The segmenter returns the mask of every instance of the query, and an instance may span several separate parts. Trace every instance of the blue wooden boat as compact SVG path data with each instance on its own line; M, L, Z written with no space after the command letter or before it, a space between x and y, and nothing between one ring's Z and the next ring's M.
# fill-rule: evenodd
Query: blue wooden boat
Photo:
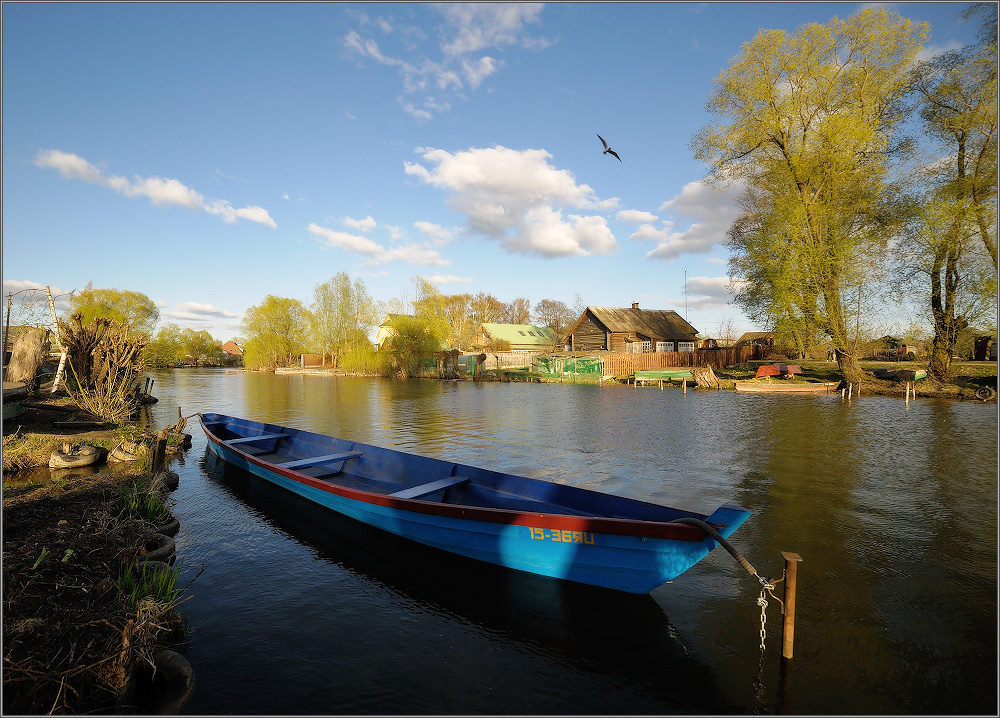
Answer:
M709 516L600 492L498 472L336 438L282 426L211 413L200 415L210 450L229 463L342 514L403 537L456 554L531 573L640 594L676 578L720 544L702 527L682 523L692 519L706 523L725 540L751 515L751 511L726 503Z

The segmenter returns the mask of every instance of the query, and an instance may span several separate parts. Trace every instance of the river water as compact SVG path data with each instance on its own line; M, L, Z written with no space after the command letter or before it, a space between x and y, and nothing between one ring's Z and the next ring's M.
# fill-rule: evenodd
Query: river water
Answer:
M781 613L774 598L764 608L763 650L759 584L721 548L674 581L640 597L536 577L439 553L343 519L219 462L209 453L198 421L191 419L192 448L170 466L181 478L171 508L182 524L176 544L187 600L181 608L191 629L186 653L198 683L184 711L191 714L712 714L773 713L866 714L997 714L997 407L976 402L878 397L744 395L733 392L605 386L373 379L187 370L154 374L159 403L146 409L155 427L174 423L178 413L220 412L711 513L723 501L755 511L730 541L765 577L781 576L783 551L799 553L794 659L781 660Z

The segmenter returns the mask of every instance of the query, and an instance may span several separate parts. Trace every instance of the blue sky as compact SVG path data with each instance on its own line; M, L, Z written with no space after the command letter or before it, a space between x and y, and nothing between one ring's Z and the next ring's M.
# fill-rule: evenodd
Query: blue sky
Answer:
M850 15L863 6L855 3L482 4L3 4L3 294L49 284L57 296L88 285L142 292L159 305L162 323L208 331L222 341L239 335L242 314L270 294L311 303L314 287L342 271L361 278L375 300L413 299L413 277L420 275L446 294L488 292L503 301L553 299L590 305L674 309L706 335L758 329L728 302L725 232L734 216L732 196L700 185L705 172L687 146L707 118L704 108L715 78L760 28L788 29ZM957 18L965 3L899 3L885 7L931 26L927 53L972 43L976 27ZM603 155L598 132L622 158Z

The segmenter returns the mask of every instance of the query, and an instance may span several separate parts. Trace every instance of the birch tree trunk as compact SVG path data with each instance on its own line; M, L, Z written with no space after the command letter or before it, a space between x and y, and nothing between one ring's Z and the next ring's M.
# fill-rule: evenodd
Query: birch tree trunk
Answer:
M60 350L60 358L51 393L56 393L59 388L65 368L67 353L65 348L61 341L56 312L55 313L54 303L51 292L50 287L46 285L46 291L52 319L53 330L56 343Z

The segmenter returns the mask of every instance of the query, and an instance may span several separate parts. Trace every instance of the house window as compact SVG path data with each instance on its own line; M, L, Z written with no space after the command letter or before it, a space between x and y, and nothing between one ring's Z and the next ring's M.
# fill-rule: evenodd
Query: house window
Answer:
M643 353L647 353L651 352L651 341L643 341L642 344L642 351Z
M695 350L695 346L694 342L678 342L678 352L689 353L693 353Z
M655 351L659 353L668 352L675 352L674 342L666 342L658 341L656 343L656 347Z

